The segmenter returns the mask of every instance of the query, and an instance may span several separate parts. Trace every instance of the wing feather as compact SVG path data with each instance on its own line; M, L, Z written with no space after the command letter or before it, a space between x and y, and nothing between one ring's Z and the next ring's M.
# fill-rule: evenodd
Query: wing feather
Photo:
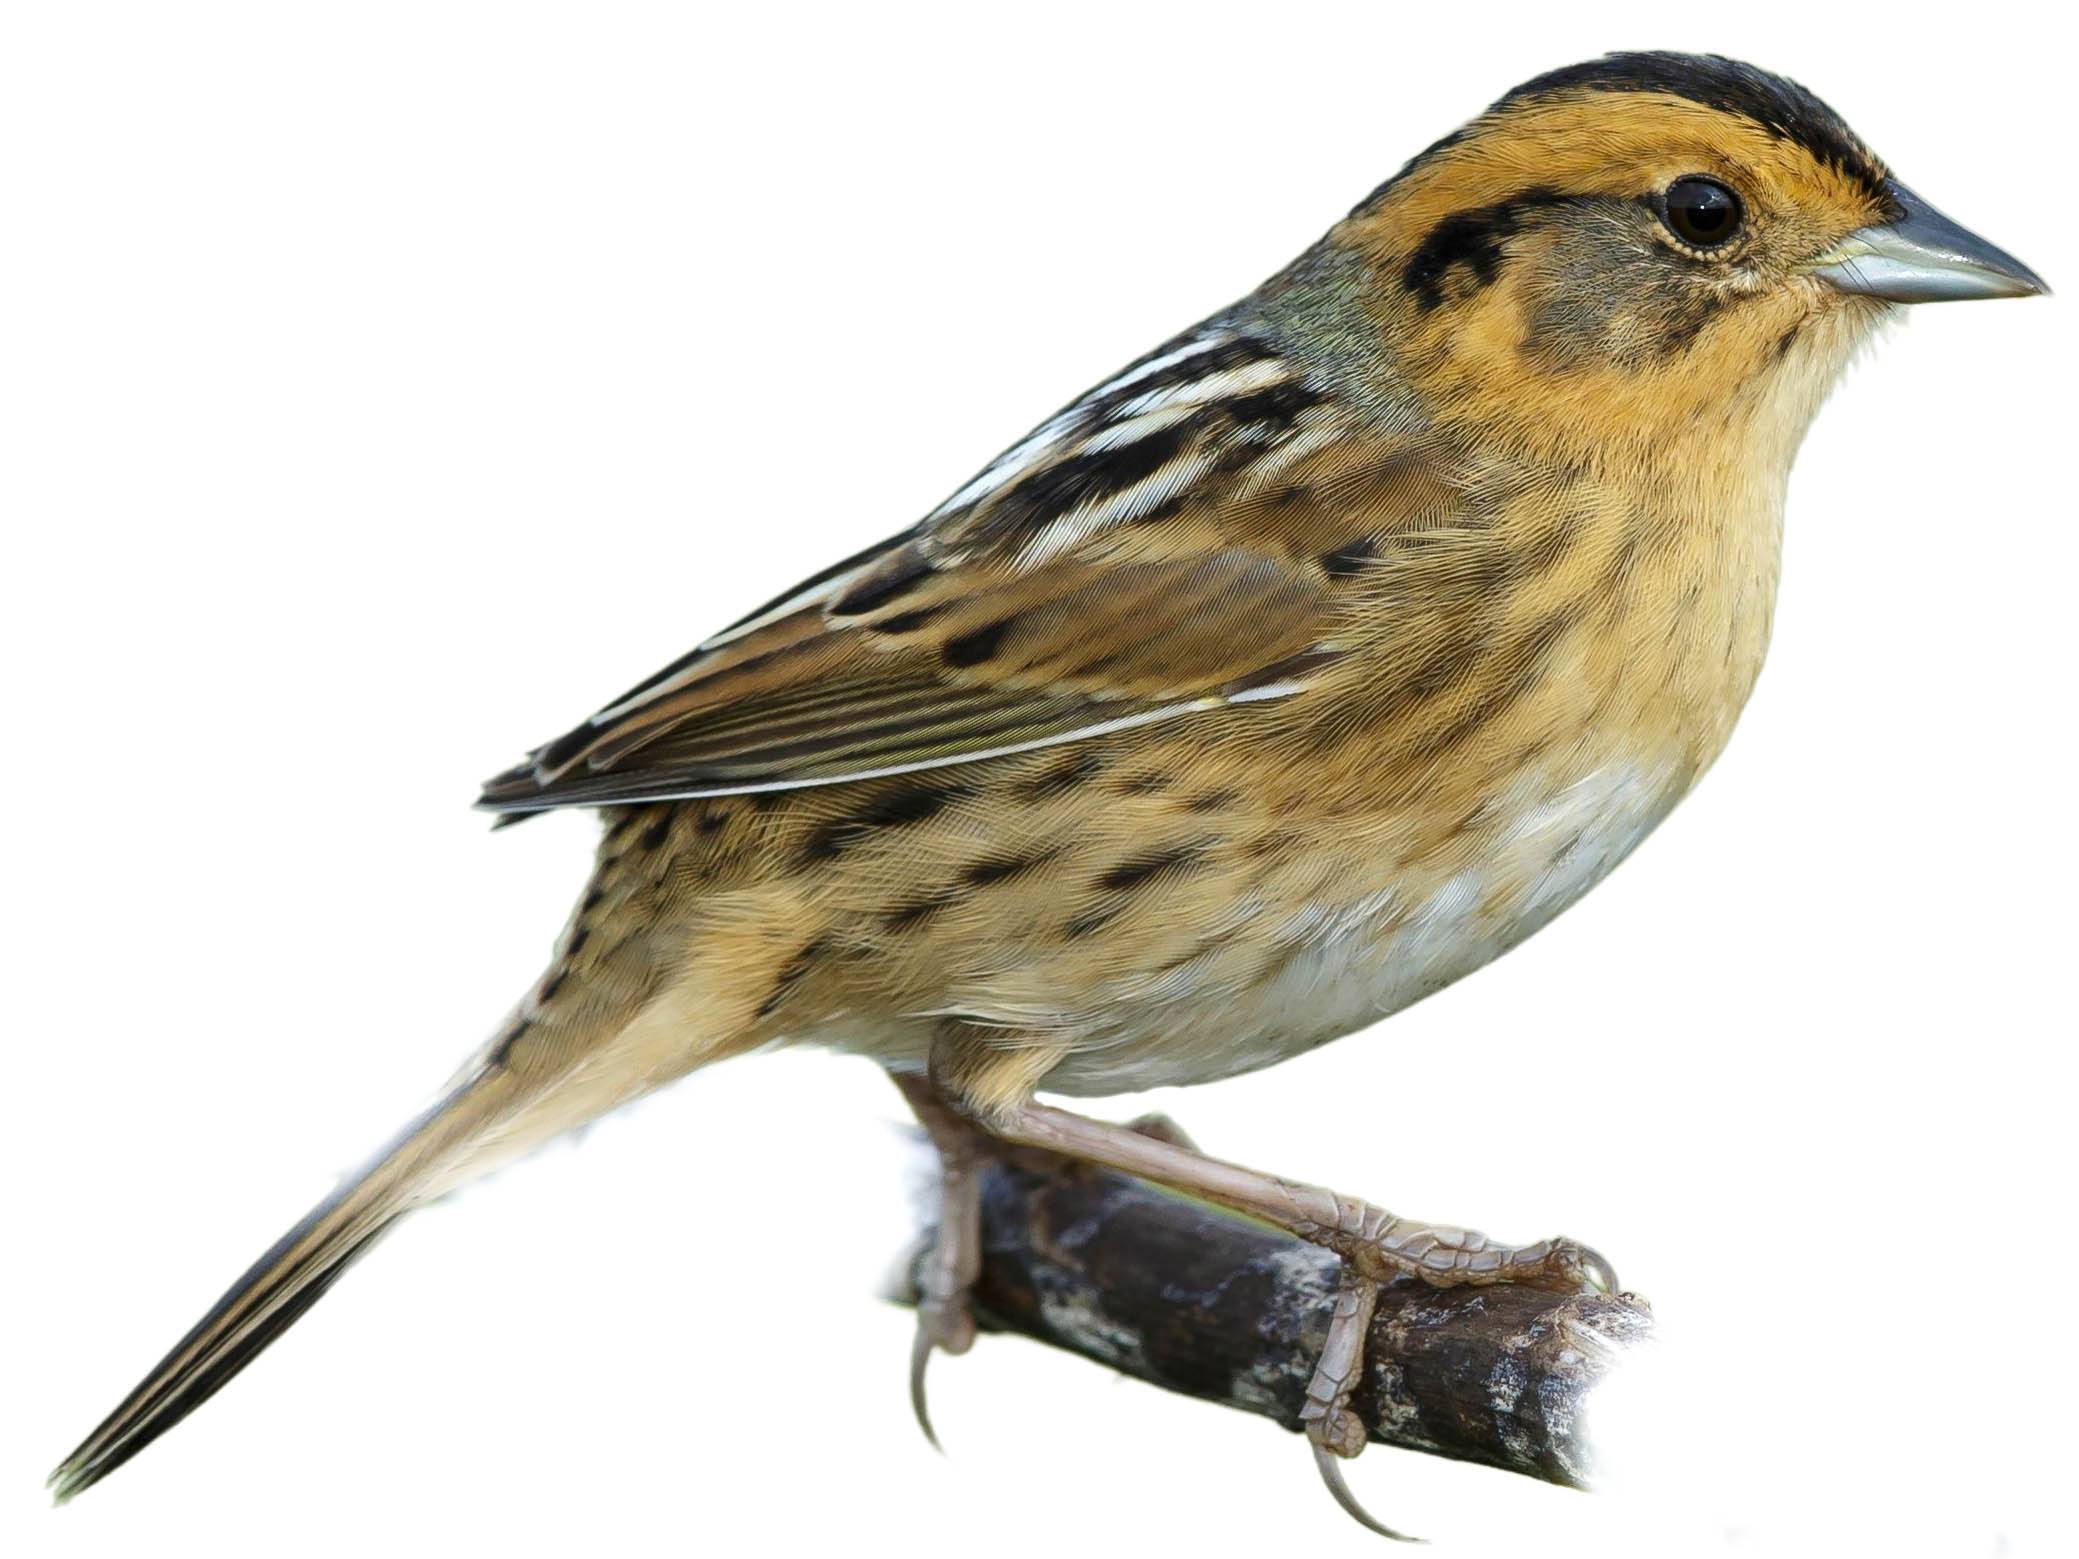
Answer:
M1451 500L1441 485L1406 480L1406 455L1375 414L1360 415L1267 343L1216 323L1181 337L1099 386L1006 451L919 525L837 564L770 601L486 785L480 807L510 813L821 785L966 762L1072 741L1228 705L1298 696L1329 659L1365 533L1436 522Z

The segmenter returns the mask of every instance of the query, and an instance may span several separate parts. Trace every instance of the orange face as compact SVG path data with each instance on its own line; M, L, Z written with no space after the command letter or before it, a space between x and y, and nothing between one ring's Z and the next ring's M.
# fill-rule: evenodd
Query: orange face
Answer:
M1523 88L1417 161L1343 221L1330 241L1364 261L1372 309L1410 387L1439 417L1612 451L1757 398L1758 380L1828 378L1886 306L1815 281L1812 270L1849 235L1897 214L1886 168L1816 98L1756 72L1721 82L1626 80L1614 86L1573 71Z

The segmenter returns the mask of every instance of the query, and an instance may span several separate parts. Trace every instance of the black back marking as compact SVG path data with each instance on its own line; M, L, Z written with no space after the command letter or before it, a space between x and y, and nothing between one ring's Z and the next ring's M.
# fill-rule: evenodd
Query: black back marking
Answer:
M829 606L829 615L839 618L861 616L888 605L933 575L933 566L920 549L908 547L891 555L888 561L852 585Z
M1020 522L1043 523L1086 503L1111 499L1162 468L1183 451L1195 434L1193 419L1187 419L1112 448L1087 450L1041 468L1012 489L1002 502L1001 515Z
M1301 414L1325 399L1322 392L1295 378L1216 403L1216 409L1238 426L1258 428L1273 433L1288 430Z
M927 625L943 612L942 606L930 606L893 615L872 625L874 632L890 635L900 635L913 632Z
M948 640L941 646L941 656L946 665L955 668L967 668L983 663L993 656L1011 625L1011 619L1003 619Z

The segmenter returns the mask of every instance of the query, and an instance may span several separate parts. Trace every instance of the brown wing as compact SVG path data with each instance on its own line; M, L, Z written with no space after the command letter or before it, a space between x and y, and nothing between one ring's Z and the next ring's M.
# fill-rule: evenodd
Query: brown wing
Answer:
M1229 704L1296 696L1329 657L1338 610L1380 524L1419 523L1450 501L1440 488L1411 485L1387 435L1357 432L1351 412L1265 344L1208 326L1174 342L1090 393L1011 448L919 526L817 576L712 639L487 785L479 806L508 813L819 785L957 763L1068 741ZM1366 476L1395 470L1391 514L1363 497Z

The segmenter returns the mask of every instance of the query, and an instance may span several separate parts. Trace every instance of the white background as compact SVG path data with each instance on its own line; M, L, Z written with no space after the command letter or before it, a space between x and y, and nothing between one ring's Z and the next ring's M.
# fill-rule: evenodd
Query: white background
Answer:
M787 1054L709 1073L412 1221L251 1372L105 1487L52 1514L39 1480L250 1258L438 1084L533 975L582 878L594 825L573 814L493 837L467 808L475 782L793 578L908 522L1061 400L1270 273L1406 158L1522 77L1615 46L1718 48L1797 74L1835 102L1924 194L2061 281L2075 279L2066 60L2004 19L1894 34L1864 7L1738 8L1707 29L1662 7L1414 8L1381 4L797 9L374 5L14 6L0 40L0 441L4 512L5 1254L0 1553L26 1554L945 1554L1378 1552L1320 1493L1300 1441L1008 1339L934 1371L943 1461L911 1429L901 1387L909 1318L874 1299L917 1172L893 1092L865 1063ZM1156 1100L1218 1152L1515 1237L1577 1233L1655 1300L1668 1340L1606 1412L1615 1488L1594 1498L1376 1449L1351 1474L1380 1513L1454 1554L2025 1554L2069 1542L2071 1183L2072 316L2056 301L1924 309L1852 375L1812 436L1793 486L1786 577L1773 662L1729 755L1675 820L1587 904L1502 964L1388 1025L1266 1074Z

